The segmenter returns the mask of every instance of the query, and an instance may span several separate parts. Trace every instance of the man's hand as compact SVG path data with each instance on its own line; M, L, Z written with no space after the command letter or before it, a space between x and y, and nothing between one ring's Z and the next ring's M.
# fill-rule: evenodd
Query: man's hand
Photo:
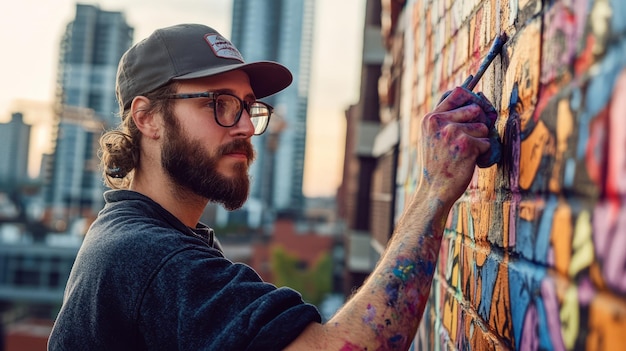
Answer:
M488 151L490 147L489 132L494 125L497 118L497 112L490 102L481 93L475 94L462 87L458 87L451 91L430 114L426 115L422 122L421 148L422 172L421 187L426 187L431 196L435 196L444 203L450 205L460 197L467 187L473 174L477 158Z

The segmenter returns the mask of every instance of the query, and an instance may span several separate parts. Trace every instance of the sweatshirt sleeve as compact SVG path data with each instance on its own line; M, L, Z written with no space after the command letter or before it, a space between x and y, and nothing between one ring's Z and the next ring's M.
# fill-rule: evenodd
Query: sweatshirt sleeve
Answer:
M246 265L231 262L221 257L212 256L209 252L193 249L176 253L157 269L138 307L137 318L148 349L187 350L281 350L294 340L311 322L321 322L320 314L314 306L303 302L300 293L288 288L277 288L271 284L262 281L256 272Z

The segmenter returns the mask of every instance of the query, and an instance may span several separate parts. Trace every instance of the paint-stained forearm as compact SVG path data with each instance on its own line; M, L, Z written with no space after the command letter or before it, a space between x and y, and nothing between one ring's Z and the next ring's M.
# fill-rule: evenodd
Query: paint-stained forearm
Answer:
M421 178L416 191L403 213L382 257L364 284L326 325L313 323L290 345L289 350L407 350L413 339L426 305L438 257L445 221L452 205L463 194L473 175L477 157L489 149L488 130L485 121L494 119L495 109L485 98L464 88L456 88L437 107L434 111L424 117L420 142Z
M345 351L368 350L407 350L413 339L423 314L428 297L437 261L445 221L450 205L431 197L427 190L418 190L405 211L381 260L364 284L335 315L325 325L313 324L287 350L338 350Z
M375 270L361 288L346 305L328 324L339 329L343 323L348 334L358 331L363 335L345 341L342 350L406 350L410 345L422 317L429 294L439 252L445 219L448 211L440 201L432 201L418 192L401 219L383 257Z

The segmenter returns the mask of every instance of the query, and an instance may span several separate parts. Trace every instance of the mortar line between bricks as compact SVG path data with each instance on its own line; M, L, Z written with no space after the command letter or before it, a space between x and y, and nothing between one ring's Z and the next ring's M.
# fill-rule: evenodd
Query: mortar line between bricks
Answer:
M503 339L498 335L496 330L490 328L489 323L484 321L477 311L472 307L470 303L462 299L458 299L458 294L455 288L449 285L446 279L442 279L440 274L440 282L448 292L457 302L463 309L476 323L476 325L482 329L485 335L489 336L490 339L496 344L495 346L507 349L510 349L511 346Z

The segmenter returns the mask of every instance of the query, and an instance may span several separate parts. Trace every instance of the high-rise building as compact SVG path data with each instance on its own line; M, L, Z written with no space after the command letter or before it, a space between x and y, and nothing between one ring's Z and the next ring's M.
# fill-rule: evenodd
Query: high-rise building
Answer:
M91 108L108 125L112 126L117 124L116 115L118 111L118 106L115 95L115 82L118 63L122 55L132 45L133 29L127 24L124 14L120 12L105 11L94 5L76 4L76 18L68 24L61 42L59 72L60 103L64 105Z
M3 147L0 150L0 191L7 191L15 188L19 183L28 179L28 158L30 138L31 126L24 123L22 113L13 113L10 121L6 123L0 123L0 139L3 143Z
M69 106L65 106L61 113L58 128L58 135L53 158L54 165L51 182L49 186L50 191L48 199L49 206L49 223L59 230L67 230L72 224L94 216L103 207L103 194L104 188L97 154L99 137L103 129L103 123L96 118L92 109Z
M262 137L253 137L253 143L257 152L257 158L250 171L252 179L250 204L260 200L261 207L278 212L300 214L304 206L304 196L302 191L306 135L306 121L311 67L314 14L314 0L264 0L252 1L234 0L233 7L231 40L247 61L262 60L270 60L280 62L289 68L294 77L293 83L285 90L276 95L263 99L275 107L275 114L268 130Z
M98 168L98 140L101 132L117 124L118 107L115 96L115 81L119 59L132 44L133 28L127 24L122 12L103 11L99 7L91 5L76 4L76 18L69 23L61 41L60 59L58 70L58 90L56 116L55 146L52 158L51 179L47 179L46 199L50 210L49 224L56 224L58 229L65 229L77 220L95 215L103 205L102 193L105 189Z

